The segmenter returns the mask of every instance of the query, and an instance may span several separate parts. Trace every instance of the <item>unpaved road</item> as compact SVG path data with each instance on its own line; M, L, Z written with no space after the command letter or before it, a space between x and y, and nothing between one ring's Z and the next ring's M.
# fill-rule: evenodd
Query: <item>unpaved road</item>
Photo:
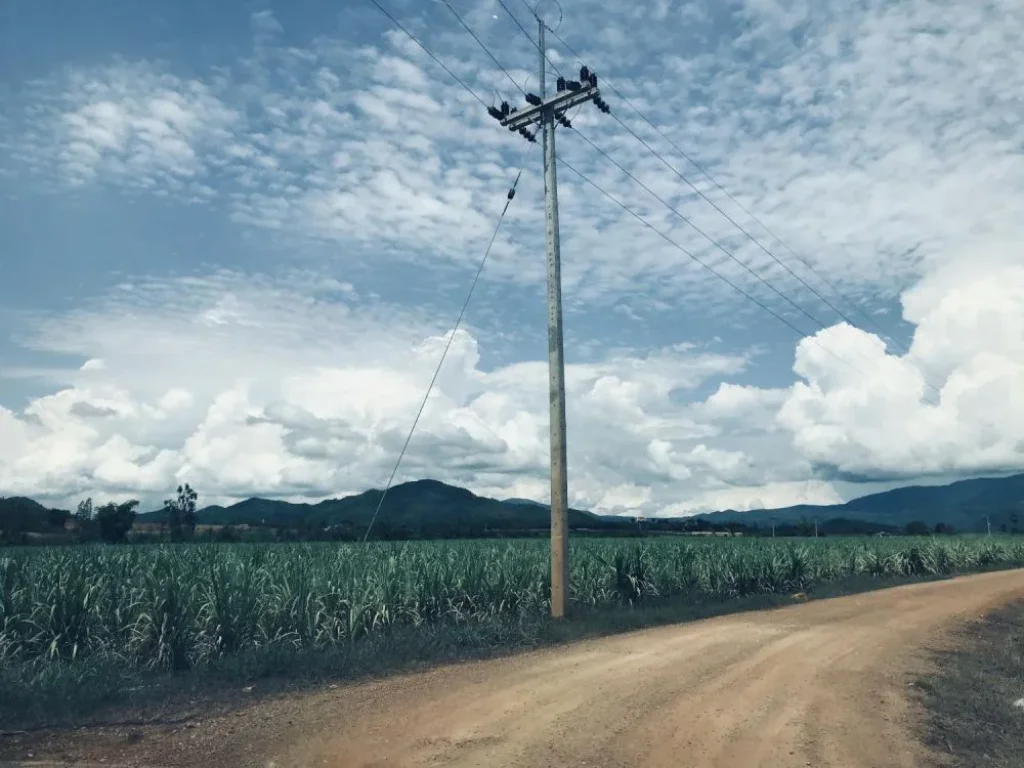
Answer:
M34 743L0 743L3 757L33 757L16 765L193 766L326 766L332 768L398 766L511 766L670 767L873 768L928 765L932 761L915 738L916 714L909 685L923 654L943 630L1024 594L1024 570L971 576L616 636L494 661L448 666L433 671L259 703L243 711L202 721L193 728L151 728L135 735L132 744L117 730L33 738Z

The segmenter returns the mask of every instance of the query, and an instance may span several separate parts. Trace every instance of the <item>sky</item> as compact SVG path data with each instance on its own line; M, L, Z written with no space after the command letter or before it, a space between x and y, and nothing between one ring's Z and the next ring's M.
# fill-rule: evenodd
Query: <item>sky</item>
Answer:
M0 495L24 495L67 509L86 496L156 505L184 481L198 489L201 505L259 496L308 502L385 486L520 168L523 173L478 285L395 479L437 478L493 497L549 498L546 273L541 151L491 120L484 107L539 90L536 20L525 0L379 0L384 7L474 92L463 88L368 0L143 4L120 0L6 1L0 16ZM894 486L1024 471L1024 51L1024 6L1014 0L790 0L612 2L548 0L535 10L561 39L547 35L548 64L572 78L584 60L596 71L612 116L584 105L556 137L563 280L570 502L600 512L658 515L838 502Z

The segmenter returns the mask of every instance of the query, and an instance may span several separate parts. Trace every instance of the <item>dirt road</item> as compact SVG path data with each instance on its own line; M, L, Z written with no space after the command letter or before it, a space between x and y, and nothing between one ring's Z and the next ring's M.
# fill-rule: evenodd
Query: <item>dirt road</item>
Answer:
M326 766L330 768L397 766L530 766L769 767L862 768L926 765L928 758L914 736L915 714L908 686L922 654L941 630L1024 594L1024 570L972 576L617 636L500 660L452 666L425 673L266 702L241 713L202 722L195 729L151 730L132 746L121 736L94 734L56 742L21 765L53 765L57 755L76 764L151 766Z

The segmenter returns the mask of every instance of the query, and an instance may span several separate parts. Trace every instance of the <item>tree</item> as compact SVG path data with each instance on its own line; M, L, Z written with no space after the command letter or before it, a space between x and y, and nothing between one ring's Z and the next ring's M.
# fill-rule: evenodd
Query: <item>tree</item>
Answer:
M190 538L194 533L197 521L196 512L197 492L187 484L177 486L177 498L165 500L164 504L168 517L168 523L172 540L179 541L185 538Z
M64 529L67 520L71 517L71 513L69 511L56 508L52 508L47 510L48 518L48 524L51 528Z
M950 524L941 522L937 523L934 530L936 534L944 534L951 535L955 533L955 528Z
M90 521L93 519L94 513L93 505L91 497L79 502L76 509L75 516L81 521Z
M913 536L919 536L931 534L931 529L924 521L910 521L905 527L905 534Z
M95 512L95 517L99 530L100 539L109 543L116 543L124 540L131 529L136 515L135 509L139 502L135 500L130 500L119 504L111 502L98 508Z

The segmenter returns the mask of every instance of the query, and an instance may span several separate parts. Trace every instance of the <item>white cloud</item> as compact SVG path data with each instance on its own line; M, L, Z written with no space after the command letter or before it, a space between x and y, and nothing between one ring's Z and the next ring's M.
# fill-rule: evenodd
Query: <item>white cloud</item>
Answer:
M892 4L826 4L819 7L753 2L714 12L697 4L641 8L581 5L572 12L591 21L591 34L565 32L601 72L616 76L619 88L823 273L860 298L892 297L955 249L985 239L987 245L1014 243L1021 229L1014 199L1024 192L1018 111L1024 61L1008 30L1024 28L1019 9L1007 2L940 6L919 0ZM251 17L258 44L250 57L229 59L203 76L184 78L153 62L123 62L52 77L31 89L33 120L53 125L55 134L28 130L20 152L43 166L48 152L72 180L94 179L191 200L223 199L240 225L272 229L292 239L340 242L354 255L463 264L482 248L525 143L496 127L477 103L385 19L360 43L325 36L286 46L274 42L281 26L270 11ZM698 302L705 314L748 322L760 312L570 174L561 173L565 278L571 300L616 304L626 292L643 296L648 308ZM573 123L720 243L827 324L837 318L611 120L585 109ZM801 324L807 321L567 131L558 144L563 156L751 293ZM485 99L515 90L443 9L427 7L404 21ZM530 172L496 246L490 279L540 284L544 273L529 246L543 226L539 184ZM807 280L828 291L610 93L616 113ZM507 68L534 63L530 47L502 12L495 22L491 7L474 9L469 20ZM851 307L832 294L830 300L851 314Z
M283 27L270 10L263 10L252 14L251 19L251 23L254 30L259 33L272 34L283 32Z
M352 303L310 301L282 283L272 287L260 276L220 273L202 279L138 280L119 288L90 307L30 322L24 337L33 350L104 360L103 367L69 368L61 377L56 394L36 398L20 414L4 410L0 492L52 497L134 492L155 498L183 480L195 484L208 500L263 495L312 498L361 490L384 482L405 438L446 339L420 317L398 309ZM747 363L742 355L711 354L672 347L647 353L610 352L602 362L570 365L567 370L573 504L610 510L661 504L672 490L643 450L654 439L674 450L695 446L685 457L722 478L735 473L742 461L733 454L696 443L708 430L680 413L671 400L714 376L739 372ZM523 362L484 371L474 334L459 331L404 462L401 477L435 477L499 495L544 494L548 467L547 370L545 362ZM219 309L218 323L207 323L211 310Z
M1024 311L1019 294L1024 178L1020 93L1024 93L1024 7L1014 2L781 3L753 1L727 7L706 3L601 6L587 1L570 11L590 24L565 33L597 68L813 265L889 329L892 321L875 301L899 297L915 333L907 355L840 320L609 119L587 109L573 124L746 264L784 290L828 327L795 349L792 379L769 387L729 380L747 371L754 339L773 321L566 172L559 175L567 307L615 310L645 342L568 368L573 500L615 511L749 507L835 499L843 478L911 477L1024 468ZM268 10L252 15L253 53L212 66L113 60L56 71L8 99L24 113L4 119L5 177L28 183L41 178L181 202L211 201L224 208L240 231L270 233L303 260L330 243L332 267L272 278L227 271L200 278L153 278L122 285L107 301L44 317L28 334L30 351L84 359L81 369L52 374L51 392L17 413L0 410L4 488L68 494L93 485L114 491L135 480L143 491L193 472L211 494L340 492L378 483L401 441L446 329L423 308L372 307L372 293L349 272L358 265L382 283L401 260L443 277L479 258L525 148L412 43L389 26L356 25L344 9L342 35L281 44L282 27ZM532 351L498 368L481 363L499 342L476 331L460 334L409 459L409 476L436 475L500 495L543 495L547 458L545 365ZM750 293L809 331L812 325L566 130L558 138L560 154ZM532 154L485 277L494 286L543 287L541 186ZM415 9L402 19L487 101L515 91L441 8ZM854 321L862 319L681 159L613 94L605 94L617 114ZM536 52L489 3L469 18L521 84ZM735 353L714 355L676 344L729 334ZM583 342L600 349L599 332L583 328ZM563 49L559 67L577 65ZM691 403L696 387L713 394Z
M796 385L779 412L779 423L792 432L795 446L804 457L833 471L850 475L912 477L923 475L1024 470L1024 306L1019 287L1024 284L1024 270L1012 263L999 266L990 262L978 271L955 267L937 273L906 295L907 314L918 322L912 346L905 357L888 356L877 339L843 325L818 335L824 346L861 350L866 365L860 372L841 365L804 341L798 348L795 369L808 383ZM936 382L937 393L930 391L926 380Z
M147 65L112 65L89 73L73 73L67 77L59 118L53 127L60 145L58 158L62 172L71 183L81 183L97 177L110 178L122 185L154 191L164 188L194 194L204 188L187 182L206 173L209 160L205 153L228 138L239 115L213 95L209 86L194 80L184 80Z

